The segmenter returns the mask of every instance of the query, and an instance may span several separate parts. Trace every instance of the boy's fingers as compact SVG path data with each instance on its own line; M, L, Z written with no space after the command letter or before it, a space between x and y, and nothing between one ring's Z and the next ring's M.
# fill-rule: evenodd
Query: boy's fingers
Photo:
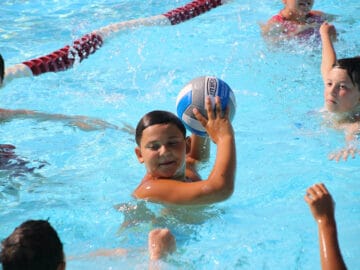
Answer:
M201 114L197 108L195 108L194 107L193 112L197 120L205 127L207 123L207 119Z
M205 104L207 112L208 119L213 119L214 117L214 113L211 100L209 96L208 98L207 96Z
M217 95L215 98L216 115L220 117L220 118L222 117L221 108L221 102L219 97Z

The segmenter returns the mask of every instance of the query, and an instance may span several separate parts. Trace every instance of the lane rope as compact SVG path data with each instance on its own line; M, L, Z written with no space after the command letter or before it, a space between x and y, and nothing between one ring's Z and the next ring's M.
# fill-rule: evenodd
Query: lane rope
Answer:
M120 31L141 26L148 26L175 25L193 18L200 15L229 1L230 0L195 0L187 4L169 11L163 14L154 16L115 23L108 25L83 36L73 42L73 43L44 56L29 60L6 68L2 86L17 78L35 76L48 72L53 72L64 71L72 67L76 61L81 62L100 48L103 44L105 39Z

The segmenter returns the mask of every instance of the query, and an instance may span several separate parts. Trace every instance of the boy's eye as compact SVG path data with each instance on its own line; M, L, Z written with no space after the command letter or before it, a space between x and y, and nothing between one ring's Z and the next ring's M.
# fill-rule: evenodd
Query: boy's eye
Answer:
M147 144L146 148L152 150L158 150L161 146L161 144L156 143L152 143L148 145Z
M331 87L332 85L332 83L331 82L327 82L326 85L326 86Z
M180 143L179 141L171 141L167 144L170 146L174 146Z

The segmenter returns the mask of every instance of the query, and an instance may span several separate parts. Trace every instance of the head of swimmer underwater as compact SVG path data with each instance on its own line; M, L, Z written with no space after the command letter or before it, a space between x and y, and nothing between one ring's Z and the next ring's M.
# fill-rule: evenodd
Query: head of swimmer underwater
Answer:
M355 117L358 118L360 111L360 57L354 57L352 58L339 59L330 71L325 75L324 82L324 94L325 108L330 112L342 115L346 118L350 119Z
M185 127L179 118L175 115L169 112L156 110L157 111L152 111L143 116L137 125L136 129L135 138L137 145L135 152L140 163L144 163L147 173L147 175L153 178L170 179L177 179L181 180L185 178L186 159L186 155L190 150L190 141L186 137L186 131Z
M283 3L285 7L284 6L284 11L287 12L292 15L301 17L305 16L311 11L314 4L314 0L282 0Z

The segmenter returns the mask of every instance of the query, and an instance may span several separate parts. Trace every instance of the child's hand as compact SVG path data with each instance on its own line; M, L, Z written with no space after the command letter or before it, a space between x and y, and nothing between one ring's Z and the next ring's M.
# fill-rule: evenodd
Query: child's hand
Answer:
M336 152L329 154L329 160L334 160L338 162L339 161L342 159L345 161L350 157L354 159L356 155L356 154L360 154L360 150L359 150L355 147L349 147L342 149Z
M334 203L330 194L323 183L318 183L307 189L306 194L304 198L308 204L315 220L319 223L330 221L330 222L334 220Z
M335 25L329 24L326 22L324 22L320 27L319 31L321 36L323 37L325 36L329 36L332 40L336 40L337 35L336 30L334 26Z
M222 112L220 98L217 96L215 99L215 113L212 107L210 98L207 98L206 103L206 107L208 119L207 119L195 108L193 112L195 116L205 128L209 136L214 142L216 145L219 140L227 136L233 137L233 129L229 119L229 108L227 108L226 113Z
M176 247L176 242L174 237L171 232L167 229L154 229L149 233L148 240L148 247L151 261L152 260L157 260L164 257L169 253L171 253L175 251Z

